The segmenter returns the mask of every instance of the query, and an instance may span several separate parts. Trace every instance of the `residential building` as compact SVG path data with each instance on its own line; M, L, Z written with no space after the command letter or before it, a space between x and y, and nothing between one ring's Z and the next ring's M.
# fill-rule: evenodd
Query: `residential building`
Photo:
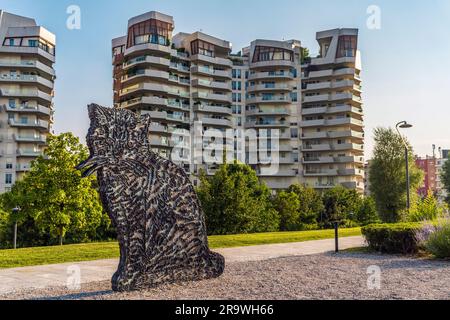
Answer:
M53 65L55 61L55 36L44 28L37 25L34 19L19 16L0 10L0 165L0 192L9 191L16 180L21 178L24 173L30 169L30 162L42 153L46 145L46 138L52 124L53 108L52 104L55 75Z
M418 192L419 196L423 197L427 195L429 191L435 194L437 190L437 173L436 164L437 158L427 156L424 158L417 157L415 161L416 165L424 171L424 177L422 185L419 187Z
M221 145L222 150L227 150L227 158L235 158L252 166L260 177L273 189L284 189L295 183L305 184L321 190L339 184L363 191L363 133L359 52L357 50L357 29L339 29L318 33L322 57L301 65L301 43L297 40L280 41L257 39L237 54L233 54L230 42L201 32L172 34L175 28L173 17L157 12L149 12L129 20L127 36L112 39L114 91L114 104L116 108L125 108L140 114L150 113L153 122L150 131L151 146L155 151L183 166L195 182L200 168L213 175L223 157L211 145ZM195 137L199 130L204 132L213 129L224 133L225 137L219 141L212 138L196 143ZM205 164L199 161L203 156L195 152L199 148L214 160ZM307 100L315 92L323 98L316 103ZM324 76L315 75L316 70L323 70ZM323 82L314 90L312 84ZM329 149L316 149L319 144ZM302 72L307 77L302 83ZM201 122L201 129L195 126Z
M448 196L448 193L441 179L441 175L443 174L443 167L445 163L449 160L450 153L450 149L443 149L439 148L439 153L440 157L436 160L436 194L438 199L441 203L445 202Z
M364 194L365 196L369 196L371 195L370 186L370 167L372 163L372 160L367 160L367 161L364 166Z
M360 54L357 48L358 38L358 29L336 29L316 33L320 49L318 58L307 59L303 66L302 82L303 96L300 126L302 130L302 147L303 177L306 184L319 189L329 188L339 184L363 192L364 188L364 133L361 82L360 74L361 70Z

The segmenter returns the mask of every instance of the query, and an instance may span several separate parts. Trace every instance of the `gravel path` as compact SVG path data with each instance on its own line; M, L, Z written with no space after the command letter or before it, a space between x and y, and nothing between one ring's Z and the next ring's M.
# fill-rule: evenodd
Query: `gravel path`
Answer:
M139 292L125 293L112 293L109 281L87 283L78 291L71 291L65 288L51 288L36 290L25 290L4 296L0 295L0 299L194 299L275 299L442 299L450 299L450 261L439 261L387 255L356 253L343 253L337 254L328 253L315 255L280 258L262 261L229 263L223 276L217 279L172 285L166 285L162 287ZM367 268L374 265L381 267L381 288L373 290L367 288Z

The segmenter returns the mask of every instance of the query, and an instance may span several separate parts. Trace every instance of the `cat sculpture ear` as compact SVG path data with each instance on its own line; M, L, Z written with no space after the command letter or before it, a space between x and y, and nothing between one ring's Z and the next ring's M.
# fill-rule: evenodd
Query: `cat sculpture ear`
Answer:
M106 113L106 108L93 103L88 105L88 113L91 123L93 123L97 125L104 125L108 123L108 119Z

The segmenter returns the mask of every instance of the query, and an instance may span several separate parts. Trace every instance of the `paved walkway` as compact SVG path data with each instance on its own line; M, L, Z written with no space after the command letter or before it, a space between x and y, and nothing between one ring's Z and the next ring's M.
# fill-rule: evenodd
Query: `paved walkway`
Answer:
M65 286L71 283L71 279L79 272L81 281L81 284L91 282L109 280L117 267L118 259L108 259L106 260L101 260L71 263L26 267L7 269L0 269L0 294L5 294L20 289L30 289L43 288L57 286ZM270 259L279 257L309 255L327 252L334 250L334 239L324 239L311 241L281 244L274 244L233 248L217 249L213 250L224 255L227 263L234 262L257 261ZM341 249L360 247L364 245L364 241L361 236L340 238L339 243Z

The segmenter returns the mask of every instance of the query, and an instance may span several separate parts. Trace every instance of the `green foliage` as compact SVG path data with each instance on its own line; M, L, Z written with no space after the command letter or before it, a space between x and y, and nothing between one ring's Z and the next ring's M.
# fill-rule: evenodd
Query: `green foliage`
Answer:
M428 239L425 243L426 250L438 258L450 258L450 221L447 221L442 224L437 226L434 232L430 235Z
M299 209L300 207L300 203L298 195L293 192L279 191L273 200L274 207L277 211L279 215L280 221L280 231L289 231L298 230L299 226L299 221L300 213Z
M325 228L329 228L333 226L333 221L337 220L341 222L341 226L348 227L356 226L357 214L361 207L362 201L361 195L356 190L348 189L342 186L337 186L324 192L322 197L323 199L324 211L320 218L320 224Z
M309 63L311 60L309 49L305 47L302 47L301 50L301 62L302 64L307 63Z
M430 221L435 220L443 216L444 212L444 206L440 205L438 201L430 190L427 195L422 199L419 198L411 208L409 216L409 220L415 222L426 221L426 220Z
M369 170L370 190L376 204L379 215L383 222L391 223L406 220L406 190L405 147L401 137L392 128L376 128L374 132L375 136L375 145L373 158ZM423 178L423 172L415 164L412 148L406 140L409 150L409 168L411 195L415 194Z
M317 219L320 213L323 209L322 201L320 196L314 189L301 186L299 184L290 186L287 191L279 191L273 199L274 206L280 217L280 231L293 231L318 229Z
M205 213L208 234L231 234L256 232L277 231L279 226L279 218L277 213L273 208L270 202L270 191L265 184L259 182L256 172L249 166L235 162L231 164L222 164L214 176L208 177L203 173L200 176L201 185L197 190L198 195Z
M64 237L68 238L70 242L88 241L102 222L103 217L102 208L96 188L96 181L95 177L82 178L80 172L75 169L76 165L88 157L88 152L86 147L79 143L79 139L69 132L60 135L48 137L48 146L44 155L33 161L31 171L25 175L24 179L16 183L10 192L2 195L2 204L5 211L11 212L13 208L18 206L21 210L16 217L9 216L9 226L17 219L19 232L18 240L21 246L53 243L57 240L61 245Z
M446 161L445 161L442 167L441 180L448 194L446 201L450 206L450 158Z
M357 215L356 218L360 225L364 226L365 225L378 223L381 222L376 209L376 205L374 199L371 197L364 197L366 198L362 199L361 203L357 211Z
M374 224L366 226L362 228L362 233L368 243L370 249L387 253L393 253L412 254L417 252L419 248L419 244L416 238L416 233L422 227L422 223L397 223L395 224Z

